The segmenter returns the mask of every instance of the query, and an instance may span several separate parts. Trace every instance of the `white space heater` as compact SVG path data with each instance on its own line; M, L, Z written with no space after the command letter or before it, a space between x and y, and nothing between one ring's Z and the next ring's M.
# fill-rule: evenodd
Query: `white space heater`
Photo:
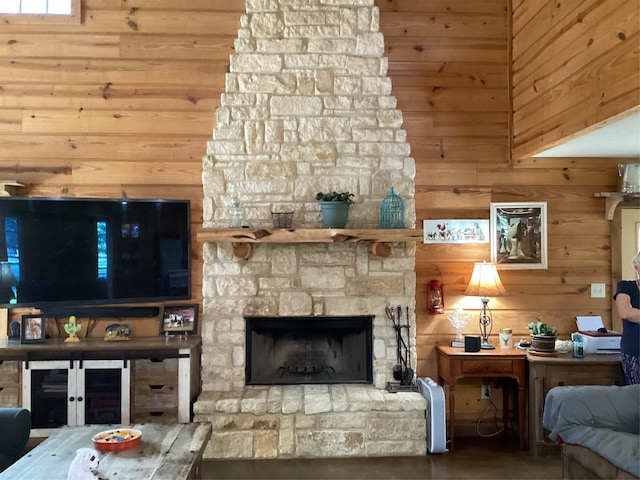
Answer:
M418 379L418 387L420 392L426 400L426 409L425 413L426 421L426 436L428 452L432 454L449 452L446 446L446 410L445 397L443 388L428 377L424 379Z

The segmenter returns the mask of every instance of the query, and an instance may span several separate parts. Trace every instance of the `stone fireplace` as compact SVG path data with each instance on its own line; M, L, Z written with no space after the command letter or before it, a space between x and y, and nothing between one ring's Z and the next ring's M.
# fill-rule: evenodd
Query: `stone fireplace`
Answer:
M424 399L416 392L389 393L385 389L397 361L395 333L384 312L387 306L401 306L408 326L411 365L415 370L415 243L395 243L390 258L374 258L363 243L256 243L248 260L235 259L230 243L205 242L203 249L202 392L194 407L195 421L209 421L215 427L205 458L277 458L331 456L418 455L426 453ZM226 228L240 208L244 225L251 228L273 228L271 212L294 211L293 228L322 229L317 191L350 191L357 197L349 215L347 229L378 229L381 203L392 187L405 203L405 228L415 226L414 185L415 166L391 89L374 0L247 0L216 119L216 126L203 161L204 228ZM260 367L272 361L267 370L251 370L256 343L267 351L258 361ZM316 331L320 322L331 326L329 333ZM273 329L267 334L262 321L270 319ZM354 320L366 318L365 325L353 326Z

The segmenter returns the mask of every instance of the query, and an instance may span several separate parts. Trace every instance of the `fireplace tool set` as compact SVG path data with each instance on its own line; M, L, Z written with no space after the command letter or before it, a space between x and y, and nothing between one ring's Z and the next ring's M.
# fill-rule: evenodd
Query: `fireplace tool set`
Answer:
M406 317L406 323L402 325L403 308L399 305L396 307L389 306L384 309L387 317L392 323L395 332L396 340L396 344L397 362L393 369L393 377L396 382L387 382L386 390L392 393L411 391L419 391L414 380L414 371L411 367L411 356L408 344L410 342L409 307L405 307ZM406 331L406 343L403 335L403 331Z

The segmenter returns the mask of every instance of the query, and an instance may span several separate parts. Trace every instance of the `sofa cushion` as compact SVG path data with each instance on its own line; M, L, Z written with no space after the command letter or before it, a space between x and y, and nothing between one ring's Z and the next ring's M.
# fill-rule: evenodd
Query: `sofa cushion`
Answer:
M640 385L622 386L566 386L552 388L547 395L543 415L543 426L550 431L549 437L553 440L564 442L589 448L618 467L640 477Z

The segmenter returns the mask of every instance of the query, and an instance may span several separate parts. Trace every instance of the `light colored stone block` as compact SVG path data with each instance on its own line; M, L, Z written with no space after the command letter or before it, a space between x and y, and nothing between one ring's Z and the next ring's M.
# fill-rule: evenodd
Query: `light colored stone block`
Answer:
M260 459L269 458L277 458L278 454L278 431L268 430L266 431L255 431L253 435L253 442L254 458Z
M292 456L295 452L295 434L294 415L282 415L280 423L280 427L278 443L279 456Z
M332 457L363 456L365 449L364 434L360 432L320 431L298 431L295 438L296 446L296 455L299 457Z
M302 387L290 387L284 390L282 400L282 413L287 414L295 413L301 411L303 407Z
M211 438L205 450L204 456L207 458L231 458L235 459L248 458L253 458L253 432L213 432Z
M366 442L365 451L364 456L384 456L388 457L399 456L421 456L426 455L426 440L422 439L416 439L399 442L389 441L376 441Z
M306 415L313 415L321 413L330 412L331 410L331 406L330 395L327 393L320 393L316 394L305 394L304 399L304 411Z
M282 386L272 386L268 388L267 401L267 409L268 413L281 413L282 397Z
M282 292L279 297L279 310L278 314L281 316L306 316L312 314L312 297L308 294L304 292Z

